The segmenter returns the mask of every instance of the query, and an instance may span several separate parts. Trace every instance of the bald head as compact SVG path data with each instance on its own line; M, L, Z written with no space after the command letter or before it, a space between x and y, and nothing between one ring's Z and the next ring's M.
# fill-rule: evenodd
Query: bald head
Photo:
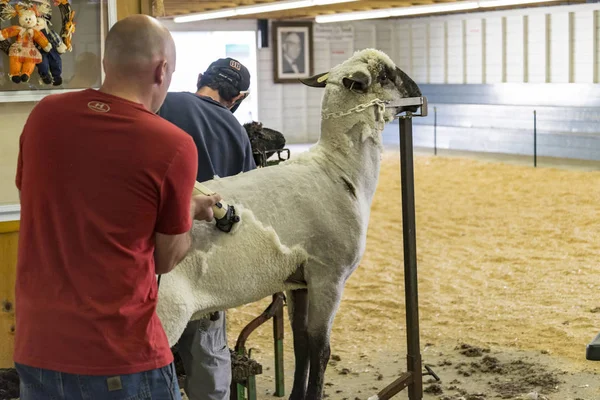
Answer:
M105 51L104 55L107 65L122 67L118 69L128 67L139 68L140 65L144 65L157 59L164 58L174 53L174 43L169 31L154 18L144 15L133 15L119 21L112 27L107 36L105 43Z
M126 85L145 93L151 97L150 104L140 99L146 105L153 108L152 111L156 111L163 101L170 83L171 76L175 69L175 44L169 31L154 18L144 15L133 15L117 22L110 30L106 38L103 64L106 76L106 82L115 86Z

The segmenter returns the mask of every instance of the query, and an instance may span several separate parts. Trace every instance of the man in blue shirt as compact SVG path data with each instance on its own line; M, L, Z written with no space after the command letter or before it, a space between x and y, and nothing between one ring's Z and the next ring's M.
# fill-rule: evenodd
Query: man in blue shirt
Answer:
M246 67L234 59L224 58L213 62L205 72L199 75L196 93L186 92L173 92L168 94L158 114L190 134L195 142L198 153L198 164L197 181L202 182L212 179L215 175L221 177L230 176L256 168L249 139L245 130L232 113L249 94L250 74ZM225 312L220 312L209 319L205 319L189 322L177 346L178 352L182 360L186 374L185 390L189 400L229 400L231 380L231 361L229 349L227 344Z

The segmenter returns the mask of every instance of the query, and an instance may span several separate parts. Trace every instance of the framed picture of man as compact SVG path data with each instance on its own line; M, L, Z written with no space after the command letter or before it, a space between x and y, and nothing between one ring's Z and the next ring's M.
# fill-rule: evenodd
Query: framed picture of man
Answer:
M298 78L306 78L312 76L313 72L313 35L311 22L273 22L272 26L274 70L274 83L298 83Z

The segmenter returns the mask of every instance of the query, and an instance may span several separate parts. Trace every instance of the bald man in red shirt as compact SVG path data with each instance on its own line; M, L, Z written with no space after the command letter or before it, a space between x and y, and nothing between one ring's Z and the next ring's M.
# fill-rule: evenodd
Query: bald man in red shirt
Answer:
M219 195L191 197L197 171L197 157L193 140L189 135L155 114L164 100L175 66L175 47L169 32L153 18L137 15L120 21L108 32L104 57L105 80L99 91L91 89L45 97L31 112L21 136L16 182L21 198L21 216L16 285L16 328L14 360L21 380L21 399L179 399L180 395L171 353L166 336L155 310L157 302L157 274L169 273L185 255L191 244L190 231L193 219L212 221L212 206L221 199Z

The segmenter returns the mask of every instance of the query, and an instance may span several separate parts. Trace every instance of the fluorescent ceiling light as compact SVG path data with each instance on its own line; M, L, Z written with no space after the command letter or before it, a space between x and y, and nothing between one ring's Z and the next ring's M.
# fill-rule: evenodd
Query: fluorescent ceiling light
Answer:
M312 3L313 6L318 6L334 4L347 2L358 1L356 0L347 0L343 1L335 0L313 0Z
M391 17L390 10L385 9L383 10L364 11L345 13L340 13L328 15L321 15L315 17L315 22L320 23L339 22L357 20L374 19L387 18Z
M182 17L178 17L174 18L174 22L179 23L197 21L215 19L227 18L232 17L236 15L233 9L229 10L207 12L202 14L192 14L188 16Z
M236 15L246 15L258 13L265 13L285 10L298 8L309 7L312 5L312 1L308 0L295 0L290 2L286 1L276 1L269 3L259 4L251 6L236 7L234 10L236 11Z
M238 16L287 10L308 7L357 1L358 0L288 0L284 1L275 1L270 3L266 3L212 11L192 14L173 18L175 23L182 23L196 21L215 19L228 18Z
M479 6L483 8L497 7L526 4L538 3L552 1L557 1L555 0L485 0L479 2Z
M434 13L456 11L472 9L476 9L479 6L477 1L470 1L466 2L460 2L440 4L429 5L398 8L389 10L392 17L408 15L415 15L429 13Z
M538 3L555 1L559 0L484 0L480 1L461 1L420 6L412 6L384 9L368 11L364 11L315 16L315 22L320 23L329 23L369 19L375 19L424 14L430 14L473 9L517 5Z

